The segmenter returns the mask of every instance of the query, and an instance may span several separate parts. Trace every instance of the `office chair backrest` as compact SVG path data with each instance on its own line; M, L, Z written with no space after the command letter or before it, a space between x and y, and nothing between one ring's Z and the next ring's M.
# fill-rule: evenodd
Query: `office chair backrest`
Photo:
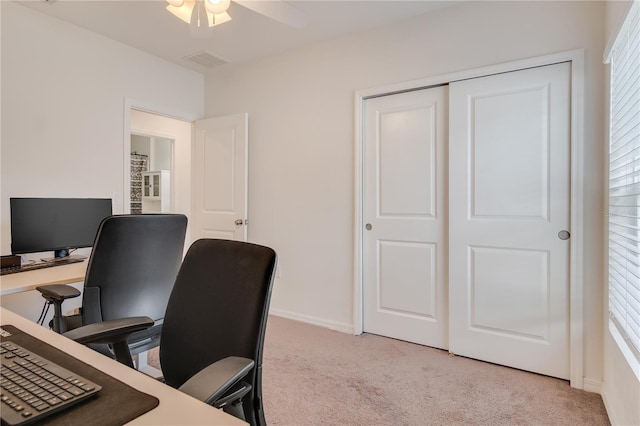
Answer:
M155 321L163 318L170 293L182 260L187 222L186 216L179 214L146 214L142 215L115 215L104 219L99 228L87 268L83 298L83 323L88 324L101 321L134 316L148 316Z
M262 417L258 424L265 423L262 413L261 384L262 351L277 254L270 248L245 242L209 239L195 241L187 252L172 291L165 317L160 344L160 360L165 381L172 387L179 387L199 370L220 359L230 356L238 356L253 359L256 364L247 381L254 389L245 399L243 404L246 417L251 424L256 424L256 417Z

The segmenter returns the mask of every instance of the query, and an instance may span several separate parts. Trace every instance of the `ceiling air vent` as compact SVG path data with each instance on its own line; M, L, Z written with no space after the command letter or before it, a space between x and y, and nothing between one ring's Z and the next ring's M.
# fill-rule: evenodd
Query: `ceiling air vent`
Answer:
M207 68L212 68L223 65L229 63L229 62L214 55L206 51L202 51L190 55L185 57L184 59L191 61Z

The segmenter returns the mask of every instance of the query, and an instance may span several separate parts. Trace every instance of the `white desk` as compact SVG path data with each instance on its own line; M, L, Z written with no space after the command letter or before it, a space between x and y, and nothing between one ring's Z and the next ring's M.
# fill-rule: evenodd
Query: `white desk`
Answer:
M39 269L16 273L0 276L0 296L8 295L33 290L38 286L42 285L57 284L66 284L82 282L84 281L88 260L71 264Z
M195 399L152 378L127 367L88 348L36 324L4 308L0 308L0 323L13 325L39 339L68 353L78 359L131 386L140 391L157 397L160 402L158 407L129 422L132 425L246 425L246 423L221 411Z
M0 302L4 307L36 322L44 299L35 290L37 286L56 284L76 284L74 287L81 291L85 277L88 264L88 258L85 261L64 265L21 272L0 276L0 298L5 297L5 303ZM160 373L147 364L146 352L139 355L138 361L140 370L156 376ZM81 306L82 298L68 299L63 306L69 312ZM52 310L45 318L43 323L48 324L54 314ZM31 291L36 294L26 294Z

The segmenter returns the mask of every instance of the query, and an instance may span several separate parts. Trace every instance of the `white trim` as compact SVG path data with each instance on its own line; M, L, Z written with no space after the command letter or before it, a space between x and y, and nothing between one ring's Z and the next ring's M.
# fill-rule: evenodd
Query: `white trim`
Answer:
M164 134L161 132L142 130L134 127L130 127L130 134L140 136L152 138L160 138L174 140L175 135ZM137 111L141 111L137 108L133 107L131 108ZM156 115L161 115L156 113L152 113ZM184 121L187 123L192 123L188 121ZM165 117L167 116L162 116Z
M595 393L602 394L602 387L603 385L602 381L586 378L584 378L584 386L583 390L589 392Z
M354 282L353 331L355 335L359 335L363 333L363 252L362 246L363 242L362 228L363 224L362 220L363 210L363 142L363 123L362 108L365 96L364 92L355 92L355 121L354 130L355 130L354 159L355 163L354 168L354 193L356 198L354 204Z
M388 94L413 90L434 86L446 84L457 81L520 70L563 62L573 61L578 57L584 57L584 49L577 49L569 51L551 54L539 57L530 58L478 68L456 72L409 81L361 90L356 92L356 100L360 100L376 96L382 96Z
M136 100L126 97L124 98L123 143L123 171L124 177L122 199L122 205L123 213L130 213L130 191L131 187L130 176L130 159L131 137L130 111L133 109L187 122L194 123L198 118L159 105L151 102ZM175 164L175 144L172 144L172 164ZM172 175L172 192L174 187L173 180L173 172ZM168 137L159 134L153 136ZM173 206L174 197L172 195L171 200Z
M608 399L607 392L602 392L601 395L605 408L605 410L609 419L611 425L622 425L625 424L618 420L616 416L616 411L612 409L612 407Z
M271 308L269 312L270 315L276 316L301 322L317 326L348 334L354 334L354 330L351 324L332 321L327 321L326 319L297 313L280 309L275 309Z
M583 246L584 214L584 162L583 158L584 94L585 53L584 48L468 70L357 91L355 95L354 192L354 281L353 332L360 335L363 331L363 303L362 299L363 283L362 217L363 207L363 190L362 186L363 158L362 105L366 98L450 83L456 81L564 62L571 62L571 220L570 232L571 234L570 287L570 381L573 388L584 389L584 290L583 277L584 259Z
M125 107L131 108L145 112L164 116L170 118L188 122L194 122L204 117L202 117L180 111L152 102L139 100L126 97L124 97Z
M585 70L584 49L576 52L571 59L571 150L570 154L571 168L571 223L570 232L572 237L570 243L570 323L570 379L572 387L583 389L584 369L584 283L583 279L584 263L584 246L583 241L585 220L584 197L584 154L583 150L584 108L584 76Z
M615 325L611 319L608 322L608 330L613 339L617 345L620 351L627 362L630 368L633 372L637 380L640 381L640 361L633 351L630 344L621 333L618 327Z
M620 17L618 22L617 22L615 31L613 31L608 41L604 51L603 58L603 62L606 64L610 63L611 56L616 47L616 43L619 35L622 31L626 31L626 28L629 24L629 19L626 19L630 16L631 10L635 7L640 7L640 1L636 0L630 2L627 6L626 11Z

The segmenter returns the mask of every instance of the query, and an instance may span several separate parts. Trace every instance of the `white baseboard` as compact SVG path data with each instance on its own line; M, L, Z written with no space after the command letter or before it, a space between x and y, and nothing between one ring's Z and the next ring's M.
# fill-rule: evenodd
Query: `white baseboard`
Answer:
M594 380L595 379L584 378L583 381L583 390L590 392L601 394L602 394L602 381Z
M608 400L607 396L607 392L606 392L601 393L601 394L605 408L611 424L614 425L618 425L623 424L616 420L615 410L613 410Z
M352 324L336 322L337 321L331 321L321 318L278 309L272 309L268 312L272 315L306 323L314 325L349 334L354 334L354 329Z

